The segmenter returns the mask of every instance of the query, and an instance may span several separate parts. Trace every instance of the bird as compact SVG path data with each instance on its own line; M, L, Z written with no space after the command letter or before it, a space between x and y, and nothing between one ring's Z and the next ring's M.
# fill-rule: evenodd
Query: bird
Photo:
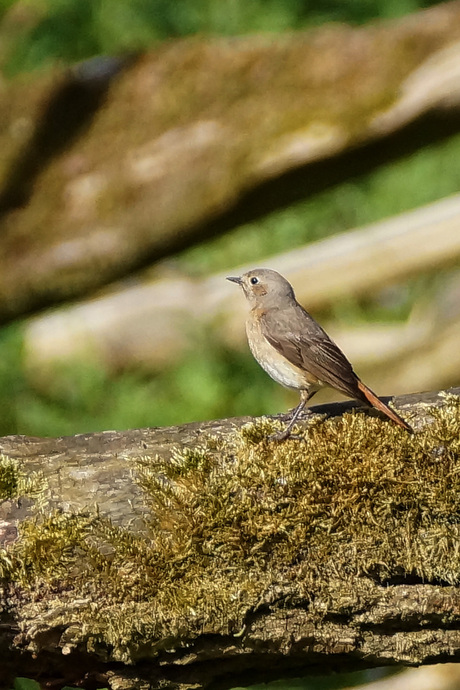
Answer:
M280 441L290 437L292 428L308 402L319 389L328 386L348 397L356 399L377 409L399 426L412 433L412 427L381 400L358 377L348 359L314 318L298 303L292 286L282 275L271 269L261 268L251 270L240 276L230 276L226 279L240 285L251 309L246 323L247 339L252 355L269 376L284 387L297 390L300 394L300 402L292 411L292 416L284 431L273 435L273 439Z

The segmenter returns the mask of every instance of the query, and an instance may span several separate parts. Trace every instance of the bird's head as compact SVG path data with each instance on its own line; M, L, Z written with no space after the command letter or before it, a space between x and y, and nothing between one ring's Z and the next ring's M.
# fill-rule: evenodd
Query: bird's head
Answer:
M281 307L289 300L295 298L292 286L286 279L274 270L261 268L262 269L253 269L238 277L228 277L227 279L240 285L252 309L256 307L262 308Z

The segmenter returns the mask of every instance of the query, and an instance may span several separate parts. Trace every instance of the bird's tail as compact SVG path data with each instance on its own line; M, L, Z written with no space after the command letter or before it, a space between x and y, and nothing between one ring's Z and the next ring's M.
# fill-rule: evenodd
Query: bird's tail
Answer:
M407 430L408 432L413 433L413 429L394 411L384 403L363 383L359 379L358 383L358 387L362 395L362 399L366 401L370 405L374 407L383 413L397 424Z

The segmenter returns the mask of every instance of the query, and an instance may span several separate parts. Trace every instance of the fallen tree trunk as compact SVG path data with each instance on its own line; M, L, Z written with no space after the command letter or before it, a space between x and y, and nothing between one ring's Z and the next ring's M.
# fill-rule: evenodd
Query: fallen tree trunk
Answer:
M460 388L446 393L420 394L397 399L397 407L417 431L412 435L364 410L353 411L350 402L314 408L316 414L300 423L302 438L274 444L266 435L280 423L280 418L242 418L190 424L179 427L87 434L53 440L13 436L1 438L0 483L0 568L2 576L0 626L0 676L7 684L14 675L33 677L57 687L79 683L82 687L139 688L226 688L295 675L400 663L411 665L460 660L460 567L459 532L460 510Z

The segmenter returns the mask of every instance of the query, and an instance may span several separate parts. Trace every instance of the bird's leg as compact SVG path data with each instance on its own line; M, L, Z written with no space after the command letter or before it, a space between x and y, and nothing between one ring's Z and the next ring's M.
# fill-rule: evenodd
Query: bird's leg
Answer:
M284 430L271 435L269 437L270 440L282 441L291 436L291 430L304 408L306 404L313 396L317 391L313 389L309 391L307 390L301 390L300 395L301 395L301 399L298 405L293 411L292 416L288 424Z

